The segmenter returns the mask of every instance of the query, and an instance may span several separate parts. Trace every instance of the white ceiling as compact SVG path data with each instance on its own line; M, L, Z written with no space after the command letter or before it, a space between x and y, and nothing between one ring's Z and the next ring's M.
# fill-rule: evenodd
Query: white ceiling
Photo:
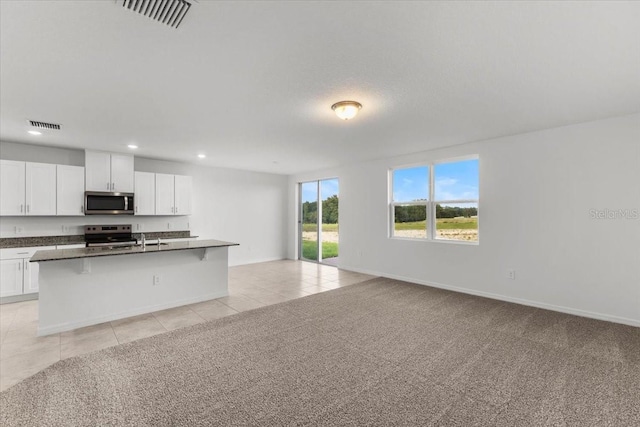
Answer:
M356 161L389 156L640 111L640 2L607 2L213 2L201 0L193 6L179 29L170 28L122 8L122 1L1 1L0 136L2 140L71 147L127 151L126 144L138 143L137 155L228 167L289 174L332 167ZM333 102L352 98L364 104L359 116L347 123L336 118L330 108ZM49 131L38 137L27 134L27 119L63 124L62 131ZM200 151L208 156L203 162L195 157Z

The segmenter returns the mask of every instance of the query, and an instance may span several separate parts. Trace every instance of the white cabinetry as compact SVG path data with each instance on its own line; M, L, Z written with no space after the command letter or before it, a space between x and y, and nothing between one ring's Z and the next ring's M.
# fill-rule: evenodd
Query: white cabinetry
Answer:
M188 176L161 174L156 174L156 215L191 215L191 194L192 178Z
M86 191L102 191L134 193L134 158L132 155L114 154L102 152L85 151L85 177Z
M11 259L7 260L0 260L0 297L14 296L22 294L23 282L23 276L22 271L23 263L23 259Z
M13 215L25 215L25 162L4 160L0 160L0 215L8 216Z
M135 215L155 215L156 209L156 190L155 175L154 173L140 172L135 172L135 189L134 191Z
M156 215L174 215L174 175L160 174L155 174L156 190Z
M73 216L84 215L84 182L85 176L84 167L61 165L57 165L57 207L56 214L62 216Z
M191 215L191 202L192 180L192 176L187 176L175 175L175 196L174 194L175 202L175 206L174 213L177 215Z
M44 246L42 247L37 247L6 249L0 250L0 276L1 280L0 287L0 297L6 297L27 294L37 293L39 289L38 277L39 273L39 267L38 263L29 263L30 259L36 251L55 249L55 246Z
M56 215L56 164L22 162L2 160L0 164L0 215L34 215Z
M134 157L131 155L111 154L111 173L112 191L118 192L133 193L134 191Z
M49 215L56 215L56 164L31 163L26 162L26 190L25 194L26 208L26 215L40 216Z

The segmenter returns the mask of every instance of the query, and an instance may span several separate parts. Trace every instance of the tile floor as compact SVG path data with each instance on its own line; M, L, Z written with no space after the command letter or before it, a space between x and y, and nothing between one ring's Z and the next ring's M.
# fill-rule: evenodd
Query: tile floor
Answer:
M260 307L278 303L361 282L373 277L367 275L341 270L336 267L298 261L284 260L229 268L229 296L214 300L119 320L43 337L37 337L38 300L0 305L0 391L34 374L59 360L95 351L150 336Z

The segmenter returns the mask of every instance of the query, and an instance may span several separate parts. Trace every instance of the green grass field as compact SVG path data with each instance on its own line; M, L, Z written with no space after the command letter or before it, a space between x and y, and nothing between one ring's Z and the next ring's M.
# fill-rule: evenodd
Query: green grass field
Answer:
M478 223L477 218L440 218L436 220L436 227L438 230L449 229L478 229ZM415 222L395 223L394 228L397 230L425 230L425 221Z
M307 259L313 260L317 260L317 242L315 241L303 240L302 256ZM324 259L336 257L338 256L338 243L328 242L322 242L322 258Z
M337 232L338 230L338 224L322 224L322 231L327 232ZM309 224L305 223L304 225L303 223L303 231L309 232L313 232L317 231L316 229L316 225L315 223L311 223Z

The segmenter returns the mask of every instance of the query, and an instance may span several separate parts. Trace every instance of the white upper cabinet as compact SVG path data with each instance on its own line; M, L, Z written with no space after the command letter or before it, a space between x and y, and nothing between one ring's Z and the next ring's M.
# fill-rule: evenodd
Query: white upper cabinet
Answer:
M85 177L86 191L102 191L134 193L134 159L133 155L114 154L102 152L85 151Z
M155 174L155 195L156 193L155 202L156 206L155 215L173 215L175 206L174 193L175 195L174 186L174 175L164 174Z
M0 215L6 216L17 215L25 215L25 162L4 160L0 160Z
M31 163L26 162L26 190L25 194L26 208L26 215L39 216L52 215L56 215L56 164Z
M111 181L111 156L109 153L85 151L85 187L86 191L111 191L112 182Z
M134 157L131 155L111 154L111 173L112 191L119 192L130 193L134 193Z
M191 200L192 184L192 177L188 176L161 174L156 174L156 215L190 215L192 210Z
M135 172L134 201L135 206L134 215L155 215L156 204L155 177L155 173L139 172Z
M56 215L56 164L48 164L2 160L0 164L0 215L6 216L41 215Z
M174 214L179 215L190 215L192 210L191 207L192 176L187 176L175 175L175 205Z
M84 167L75 166L57 165L57 215L64 216L73 216L84 215L84 189L85 171Z

